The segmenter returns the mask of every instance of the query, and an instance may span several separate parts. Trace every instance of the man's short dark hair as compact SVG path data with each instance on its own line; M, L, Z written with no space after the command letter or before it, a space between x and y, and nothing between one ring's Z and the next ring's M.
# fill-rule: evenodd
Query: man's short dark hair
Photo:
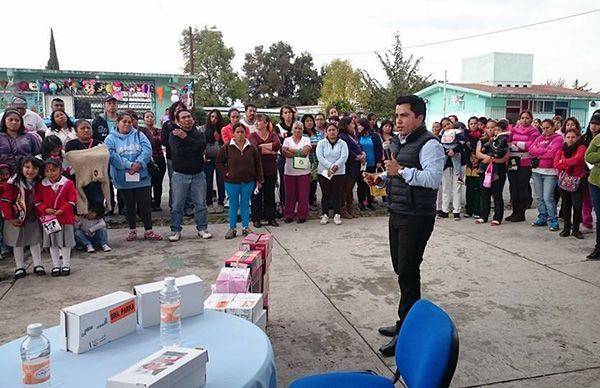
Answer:
M424 121L426 116L426 106L425 102L422 98L415 95L407 95L405 96L401 96L396 99L395 105L409 104L411 111L415 114L415 118L422 114Z
M257 109L256 105L252 104L253 103L249 103L245 105L244 106L244 110L247 111L248 109L248 108L252 107L256 109Z
M64 100L60 98L56 97L52 99L51 102L52 103L56 102L60 102L64 103Z
M175 118L178 122L179 120L180 114L185 112L190 113L190 116L191 114L193 119L193 116L191 112L187 109L181 109L183 110L179 110L175 115Z

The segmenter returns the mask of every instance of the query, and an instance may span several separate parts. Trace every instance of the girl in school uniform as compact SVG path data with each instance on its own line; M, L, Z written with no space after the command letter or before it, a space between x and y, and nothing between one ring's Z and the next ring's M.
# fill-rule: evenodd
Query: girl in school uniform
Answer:
M72 181L62 175L62 165L60 159L50 158L45 161L44 173L46 178L37 183L35 190L35 205L38 216L42 222L43 236L43 246L49 248L53 266L51 276L68 276L70 272L70 266L71 248L75 246L74 229L74 211L77 201L77 195L75 186ZM62 255L62 266L60 259Z
M1 198L0 205L5 222L4 229L4 241L6 245L12 247L16 265L14 276L15 280L26 276L24 256L24 247L29 246L34 266L33 271L36 275L42 276L46 274L41 258L41 250L42 234L39 222L35 214L34 201L34 194L35 186L42 179L43 162L34 156L26 156L19 162L15 175L8 180Z

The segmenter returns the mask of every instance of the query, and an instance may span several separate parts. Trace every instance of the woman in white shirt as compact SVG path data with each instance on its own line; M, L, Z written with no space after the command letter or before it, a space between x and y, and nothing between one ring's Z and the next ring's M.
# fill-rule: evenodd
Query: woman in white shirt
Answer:
M294 211L297 202L297 223L304 223L308 217L309 213L309 199L311 166L308 157L312 147L311 146L310 138L303 136L303 124L297 121L292 124L292 136L285 138L281 151L282 155L286 158L284 172L285 200L284 214L286 223L292 222L294 218Z
M51 123L50 128L46 129L45 136L55 135L61 140L62 144L63 151L64 151L66 143L72 140L77 138L75 130L69 118L66 113L60 110L55 111L50 115Z
M333 123L328 123L326 130L326 137L318 142L316 150L316 154L318 161L318 179L322 194L322 214L320 223L323 225L327 224L329 219L328 213L330 208L333 208L334 214L334 224L339 225L342 223L340 214L342 202L345 174L345 164L348 157L348 147L345 141L339 139L337 125Z

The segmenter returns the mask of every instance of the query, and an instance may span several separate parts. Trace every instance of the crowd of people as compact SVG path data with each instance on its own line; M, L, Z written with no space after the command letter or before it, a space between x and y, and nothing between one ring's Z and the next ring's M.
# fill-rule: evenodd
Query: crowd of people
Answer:
M595 137L600 131L600 110L596 110L591 117L587 128L583 129L577 118L556 116L551 119L535 119L530 111L523 111L514 125L505 119L492 119L484 117L470 117L465 125L454 115L442 119L432 125L432 132L440 139L446 154L446 160L443 177L437 200L437 218L448 218L451 211L455 220L460 221L461 217L473 217L478 224L500 225L504 222L525 222L525 210L530 208L534 198L537 204L537 216L532 226L545 227L563 237L573 236L578 239L584 239L584 232L591 232L593 228L592 210L598 217L600 201L600 154L597 149L600 143ZM507 179L509 183L511 214L504 219L505 207L503 193ZM600 235L596 227L596 247L586 258L594 260L600 259ZM463 213L463 186L466 193ZM493 199L494 204L490 222L491 203ZM559 220L563 221L562 231Z
M69 275L71 248L78 246L89 253L109 250L104 214L124 214L128 224L127 242L137 240L136 218L142 218L144 240L156 241L164 238L153 230L152 212L162 210L163 177L169 177L170 242L180 241L184 216L193 214L199 238L210 239L207 213L224 213L227 202L229 226L225 239L237 237L238 214L241 219L241 235L265 226L279 227L279 222L305 224L311 210L319 210L317 194L320 188L320 224L327 225L331 216L335 225L357 216L357 210L374 211L378 194L386 206L385 191L367 183L362 177L383 172L389 146L396 135L394 122L352 112L339 112L332 106L324 113L299 115L294 106L282 105L277 120L258 112L253 104L245 105L243 113L235 107L228 110L226 121L219 110L209 111L205 123L199 123L182 102L174 102L157 127L155 112L119 111L119 102L113 97L105 98L103 112L90 122L67 116L61 98L51 101L51 114L44 120L27 109L25 98L14 96L12 107L4 112L0 124L0 191L3 228L0 243L3 255L13 255L16 263L15 279L25 276L24 248L29 245L34 263L33 273L44 276L45 269L41 261L42 248L48 248L52 259L52 276ZM488 223L494 202L490 225L499 226L503 221L522 222L535 195L539 215L533 225L559 231L559 218L563 219L562 235L583 238L582 229L593 229L591 211L600 209L600 141L593 138L600 130L600 114L592 116L586 132L575 118L535 121L531 112L523 111L514 125L505 120L471 117L464 126L455 115L434 123L431 129L447 153L441 186L437 194L437 217L473 217L478 224ZM503 189L508 178L512 214L504 219ZM587 257L600 260L600 245ZM557 198L562 200L561 210L557 212ZM463 190L467 193L463 213Z

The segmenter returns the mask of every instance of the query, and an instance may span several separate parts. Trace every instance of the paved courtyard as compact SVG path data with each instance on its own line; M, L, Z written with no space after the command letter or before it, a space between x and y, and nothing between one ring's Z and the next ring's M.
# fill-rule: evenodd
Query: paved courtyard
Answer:
M454 221L438 220L422 266L423 296L442 306L454 319L460 335L460 358L452 386L535 387L555 386L600 387L600 338L597 327L600 316L600 262L584 261L593 245L592 234L580 241L523 224L497 227L473 224L472 220ZM271 282L272 302L268 332L273 344L280 386L284 387L296 377L324 370L372 369L391 377L395 360L380 358L376 349L387 340L376 332L377 327L394 321L398 297L398 286L392 273L388 250L386 217L365 217L342 224L321 226L314 219L303 225L291 224L269 229L275 237ZM160 279L168 275L197 274L204 279L207 295L225 257L235 250L240 239L224 241L225 224L210 226L215 238L204 242L196 238L192 226L187 226L179 243L140 241L131 244L124 241L125 230L111 229L110 236L113 253L75 254L72 275L67 278L29 276L15 283L11 280L14 264L12 259L0 260L0 344L24 334L27 323L39 321L49 326L58 324L58 308L118 290L129 291L133 285ZM167 234L167 228L159 226L158 231ZM50 258L45 256L45 264L50 267ZM528 218L535 216L530 209Z

